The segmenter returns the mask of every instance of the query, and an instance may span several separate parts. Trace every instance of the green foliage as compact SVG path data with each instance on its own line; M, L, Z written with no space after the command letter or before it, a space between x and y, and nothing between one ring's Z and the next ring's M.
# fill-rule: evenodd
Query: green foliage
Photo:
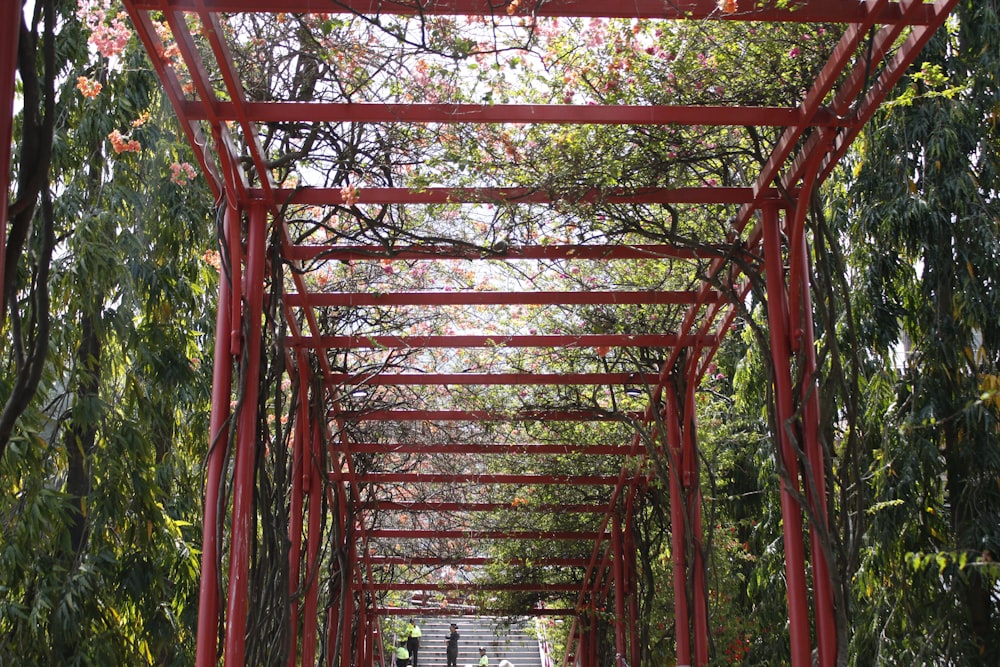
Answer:
M922 67L911 74L894 102L881 113L858 148L851 192L855 201L852 252L861 304L868 314L862 320L863 339L873 342L886 361L885 377L894 382L890 396L870 405L885 412L883 438L873 448L871 524L857 577L854 648L857 664L988 664L996 661L1000 635L995 558L1000 540L998 413L987 389L1000 361L1000 329L997 321L1000 244L998 189L1000 146L993 118L997 97L999 23L996 3L961 2L956 19L929 44Z
M191 158L159 97L159 86L136 42L111 61L88 49L88 32L65 4L57 4L63 23L54 45L59 68L52 162L48 173L56 242L51 269L51 340L37 397L20 419L0 465L0 523L4 537L0 558L0 662L33 665L191 665L197 597L201 462L206 436L210 360L201 358L212 333L211 306L215 274L202 258L214 234L204 187L171 183L171 164ZM110 135L116 131L140 143L138 152L116 153ZM29 316L33 307L25 288L12 306ZM77 77L101 84L97 95L85 96ZM2 358L5 379L17 362L8 348ZM31 239L26 257L38 262L37 238ZM10 386L2 385L0 395L5 400Z

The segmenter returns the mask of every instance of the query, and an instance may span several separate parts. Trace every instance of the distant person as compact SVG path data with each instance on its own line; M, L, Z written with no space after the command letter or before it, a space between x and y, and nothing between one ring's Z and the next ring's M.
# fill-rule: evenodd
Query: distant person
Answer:
M457 624L451 622L450 627L450 632L447 638L447 646L446 651L447 663L446 667L457 667L458 647L458 643L460 636L457 630Z
M498 667L514 667L513 663L505 659L504 659L499 662Z
M407 650L405 641L400 641L396 650L396 667L408 667L409 661L409 651Z
M422 634L421 630L417 624L411 621L407 625L404 631L404 636L406 639L406 644L410 657L410 661L411 667L417 667L418 663L418 657L420 641Z
M489 667L489 660L484 647L480 647L479 649L480 659L479 657L478 667Z

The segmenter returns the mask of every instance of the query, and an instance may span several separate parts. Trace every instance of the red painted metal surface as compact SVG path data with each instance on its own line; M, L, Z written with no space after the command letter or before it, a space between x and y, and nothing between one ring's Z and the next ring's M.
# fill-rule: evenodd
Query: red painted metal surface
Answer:
M759 8L757 0L738 0L733 14L721 11L717 0L680 0L665 4L660 0L635 0L623 6L601 0L553 0L538 6L531 5L531 12L537 16L580 17L695 19L810 22L852 22L864 20L872 11L870 2L845 2L813 1L783 9ZM252 11L269 13L292 12L304 13L315 12L376 14L427 15L483 15L502 14L510 3L487 0L441 0L417 3L401 0L344 0L335 4L313 0L137 0L134 6L147 11L164 9L206 10L214 12L231 12ZM900 19L899 7L894 3L878 7L874 15L875 20L890 22ZM930 19L922 15L916 20L922 24Z
M358 203L385 205L395 204L418 205L455 203L460 204L553 204L557 202L569 202L577 204L604 202L619 204L747 204L762 198L779 199L778 190L756 193L753 188L718 186L667 188L669 187L650 187L597 189L589 188L557 195L540 188L518 187L431 187L416 189L385 187L373 187L360 190ZM270 193L262 190L251 190L249 194L252 198L266 199L271 195L277 205L297 204L314 205L345 205L345 197L342 189L317 187L300 190L277 189Z
M399 1L355 0L317 5L316 0L126 0L126 6L215 194L230 207L223 244L230 258L231 291L220 296L212 422L213 434L223 430L233 384L231 357L239 357L249 374L259 372L265 229L269 218L278 223L276 258L295 268L279 288L287 358L301 383L292 426L288 529L292 651L287 664L316 664L321 648L327 664L370 666L381 654L380 617L443 613L426 607L385 607L377 593L447 590L444 583L380 581L386 568L482 567L495 561L478 553L409 556L377 551L385 541L492 540L556 541L588 545L589 557L523 559L518 566L571 567L579 573L578 585L533 589L577 594L571 609L538 609L534 614L568 614L579 665L595 665L603 610L615 609L614 649L639 665L633 506L649 476L634 467L648 453L638 435L614 435L597 447L535 441L521 431L527 423L603 428L622 423L644 424L662 440L670 474L678 664L707 664L709 645L694 393L750 288L746 274L764 256L781 459L789 475L782 496L793 667L810 664L810 615L815 612L820 666L836 665L836 629L823 553L811 551L816 604L810 608L799 488L824 522L822 464L814 383L792 392L791 363L811 376L816 367L811 338L808 253L802 217L810 197L956 1L802 2L787 10L753 0L739 0L730 14L715 0L611 2L584 0L499 4L478 0ZM535 15L846 23L843 36L797 107L342 103L251 99L227 41L228 12L329 12L422 15ZM543 186L401 187L289 187L276 184L257 134L258 123L316 124L610 124L780 128L763 166L742 185L554 190ZM559 207L611 203L640 207L711 207L733 211L726 237L689 246L552 242L533 245L412 243L332 244L324 238L305 239L279 216L298 207L412 207L444 205L471 210L497 206ZM424 288L369 280L359 287L326 289L307 273L316 267L343 264L398 275L426 261L447 272L450 263L538 270L575 262L654 262L698 268L689 290L639 291L627 287L521 291L522 285L485 289ZM207 463L205 550L198 655L199 667L215 665L217 628L224 625L226 664L240 663L245 622L249 497L254 485L246 454L254 439L256 398L238 416L227 607L222 615L214 563L224 555L223 518L210 508L226 473L215 448ZM579 334L511 327L510 334L461 325L448 335L330 327L327 318L350 309L427 311L566 307L568 312L609 306L623 313L653 306L680 314L671 327L649 324ZM456 395L508 386L530 393L569 388L615 398L614 410L448 403ZM420 498L425 488L537 487L556 484L602 493L598 501L565 504L509 502L489 498ZM477 367L466 373L442 362L476 350L584 359L570 370ZM491 512L571 514L585 527L572 531L475 529L477 517ZM534 463L566 454L614 457L618 475L537 473ZM154 23L167 22L191 80L185 89ZM609 366L608 352L655 353L656 368ZM490 474L485 460L499 456L519 457L523 471ZM432 530L426 516L465 518L461 528ZM343 605L320 599L321 577L341 589ZM366 438L372 425L423 435ZM748 262L732 263L730 243L742 238ZM393 470L390 463L400 456L420 463L413 471ZM796 213L783 229L778 212L783 206ZM392 489L390 497L363 496L361 490ZM791 432L802 441L805 465L800 465ZM343 360L364 359L369 367L358 371ZM871 34L870 62L858 46ZM434 469L435 456L450 461L448 470ZM494 431L470 438L475 427ZM389 468L369 467L381 457ZM341 558L324 560L332 548Z
M545 123L558 124L651 125L676 124L711 126L743 126L782 127L799 123L800 113L798 108L771 107L665 106L499 104L493 105L455 104L401 104L276 102L248 102L243 106L247 120L258 122L464 123ZM213 106L210 115L199 102L185 102L184 106L187 117L198 120L239 120L234 102L221 102ZM818 112L807 124L813 126L840 126L847 122L829 112Z
M370 336L358 335L323 336L318 338L307 336L289 339L292 345L318 349L393 349L438 348L448 349L514 347L543 348L606 347L689 347L701 345L707 346L716 342L714 335L680 337L673 334L561 334L499 335L432 335L420 336L374 335Z
M330 374L326 378L335 385L363 385L367 387L388 386L465 385L563 385L654 386L659 376L655 373L566 373L562 374L548 373L471 373L385 373L362 375Z
M219 513L229 437L230 398L232 390L232 359L229 354L230 346L231 311L229 304L232 292L228 279L223 274L219 281L215 344L213 362L213 390L209 432L211 436L206 460L203 521L202 558L197 635L196 661L200 664L215 664L217 660L216 640L220 618L219 607L220 574L218 568L221 557L221 537L218 530L222 523ZM226 207L224 227L231 232L238 212L234 209Z
M244 665L245 634L249 601L249 572L253 519L254 464L258 443L258 383L260 372L259 362L262 339L261 323L259 318L248 318L247 336L241 359L245 381L245 395L236 415L237 429L233 469L233 486L232 533L229 568L227 617L224 660L226 665ZM263 313L265 253L265 242L263 224L266 213L259 204L249 210L251 220L246 275L247 310L252 313Z
M469 292L439 291L438 292L348 293L334 293L326 292L308 295L297 293L288 294L285 298L286 305L298 307L306 306L319 307L346 306L350 307L415 305L426 306L469 305L574 305L619 304L623 305L684 304L693 302L694 296L691 292L681 291L592 291L570 292L510 292L488 291ZM716 292L709 297L709 302L718 302L723 298Z
M305 260L320 257L330 260L343 261L362 261L384 259L388 261L444 261L460 259L473 260L561 260L574 259L579 260L652 259L712 257L723 255L723 250L714 250L710 247L694 250L674 246L649 244L581 245L560 244L493 248L487 250L454 246L413 245L390 249L380 246L334 246L318 244L307 246L298 245L285 248L285 256L294 260Z
M553 444L531 444L527 443L495 444L482 443L472 444L448 443L351 443L351 450L356 453L409 453L430 454L434 453L447 454L526 454L530 455L559 454L618 456L633 455L634 451L631 447L616 445L600 445L567 443Z
M802 531L802 510L797 500L799 492L799 464L796 452L797 447L789 434L795 423L790 361L791 355L786 281L783 265L778 212L775 207L764 207L763 219L768 300L767 304L775 391L775 414L779 454L778 463L782 468L781 501L785 551L786 585L790 617L791 659L793 667L806 667L811 661L808 599Z

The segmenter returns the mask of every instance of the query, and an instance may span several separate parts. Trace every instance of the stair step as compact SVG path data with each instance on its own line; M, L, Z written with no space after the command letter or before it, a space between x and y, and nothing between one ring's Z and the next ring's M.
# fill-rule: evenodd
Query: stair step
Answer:
M497 618L458 615L454 617L415 617L414 622L420 627L422 634L417 667L446 667L446 646L450 623L457 623L460 636L458 662L459 667L478 666L480 646L485 647L490 666L497 667L500 661L506 659L516 667L542 667L538 641L527 631L531 624L528 619L507 626L499 624Z

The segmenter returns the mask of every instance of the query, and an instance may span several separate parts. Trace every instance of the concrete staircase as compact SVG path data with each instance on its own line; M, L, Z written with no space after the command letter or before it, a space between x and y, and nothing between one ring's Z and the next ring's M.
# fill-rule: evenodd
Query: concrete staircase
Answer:
M500 625L497 618L478 616L436 616L414 619L422 630L418 667L446 667L446 639L449 633L449 624L453 622L457 624L460 636L459 645L458 666L478 665L480 646L484 647L491 667L496 667L504 658L517 667L542 667L538 641L529 631L530 619L517 620L510 626Z

